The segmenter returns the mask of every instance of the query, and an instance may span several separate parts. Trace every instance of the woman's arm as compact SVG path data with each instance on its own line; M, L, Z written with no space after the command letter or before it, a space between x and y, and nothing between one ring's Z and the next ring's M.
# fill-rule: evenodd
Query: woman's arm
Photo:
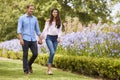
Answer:
M57 38L58 44L60 42L60 38L62 34L62 23L58 31L58 40Z
M46 37L47 32L49 24L49 20L46 20L44 28L41 34L41 37L42 39Z

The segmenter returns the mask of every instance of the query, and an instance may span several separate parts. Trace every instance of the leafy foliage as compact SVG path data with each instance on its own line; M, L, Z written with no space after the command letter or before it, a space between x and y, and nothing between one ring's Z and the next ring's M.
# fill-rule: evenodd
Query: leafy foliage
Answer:
M81 21L83 25L86 25L92 21L93 22L97 23L100 20L98 19L102 19L102 22L105 22L110 21L105 18L108 17L110 13L110 10L108 9L106 0L48 0L50 1L46 0L1 0L0 3L0 8L1 6L0 13L0 33L1 41L9 39L16 38L16 35L17 21L20 16L26 12L26 5L30 3L34 4L35 8L35 10L34 15L38 18L40 26L41 31L43 30L44 26L45 20L49 18L50 10L53 8L58 8L60 11L60 15L62 19L63 23L65 21L65 17L68 16L74 17L78 17L80 21Z

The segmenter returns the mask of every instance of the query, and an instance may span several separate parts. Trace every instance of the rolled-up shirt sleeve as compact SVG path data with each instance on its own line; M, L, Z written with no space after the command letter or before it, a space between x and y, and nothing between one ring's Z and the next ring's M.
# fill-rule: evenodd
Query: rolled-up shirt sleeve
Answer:
M36 34L39 36L41 34L38 22L37 18L36 20L35 27Z
M20 17L18 21L17 33L19 34L22 33L22 17Z

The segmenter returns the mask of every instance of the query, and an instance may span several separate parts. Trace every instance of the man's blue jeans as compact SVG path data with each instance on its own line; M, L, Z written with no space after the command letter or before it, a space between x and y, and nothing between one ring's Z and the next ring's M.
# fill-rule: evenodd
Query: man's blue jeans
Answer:
M58 44L57 40L58 36L56 35L52 36L54 35L47 35L46 42L48 48L50 52L50 54L48 64L52 64L54 55Z

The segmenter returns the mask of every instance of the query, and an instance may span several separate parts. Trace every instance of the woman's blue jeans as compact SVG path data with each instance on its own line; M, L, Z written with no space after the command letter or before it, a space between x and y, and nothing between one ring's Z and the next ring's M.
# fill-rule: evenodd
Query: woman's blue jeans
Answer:
M55 36L51 35L47 35L46 42L48 48L50 52L50 54L48 64L52 64L55 52L58 44L57 40L58 36L56 34Z

